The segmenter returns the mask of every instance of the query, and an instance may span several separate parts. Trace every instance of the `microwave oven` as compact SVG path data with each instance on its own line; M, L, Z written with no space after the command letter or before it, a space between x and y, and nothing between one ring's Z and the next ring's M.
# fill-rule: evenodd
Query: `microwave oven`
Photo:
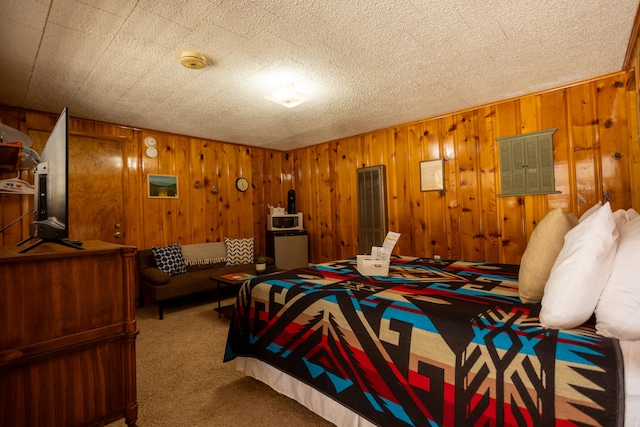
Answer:
M302 212L299 212L295 214L268 215L267 224L267 229L271 231L303 230L303 216Z

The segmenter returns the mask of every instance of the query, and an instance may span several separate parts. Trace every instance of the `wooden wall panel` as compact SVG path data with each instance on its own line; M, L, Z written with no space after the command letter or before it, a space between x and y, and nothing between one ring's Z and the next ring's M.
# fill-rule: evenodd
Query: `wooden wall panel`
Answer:
M444 170L445 196L442 201L445 203L444 223L440 225L434 223L434 227L442 227L446 232L447 252L443 254L435 254L445 258L452 259L457 254L461 254L460 225L460 216L458 200L458 194L460 190L458 175L459 171L457 146L454 137L457 126L455 115L439 119L439 136L442 146L442 153L444 160Z
M389 229L402 232L396 253L512 263L518 263L536 224L551 210L558 207L578 215L603 198L602 191L610 193L613 209L634 207L638 210L640 168L638 157L637 115L634 85L627 84L631 74L620 73L567 88L531 95L446 116L394 127L293 151L296 159L315 159L319 148L335 152L336 165L328 168L339 175L329 180L339 191L334 207L306 205L304 213L312 219L306 223L310 236L312 261L317 262L352 256L359 252L357 242L353 243L350 254L345 244L325 245L326 235L322 225L330 221L330 215L337 215L339 227L346 222L357 237L357 209L344 200L357 197L357 190L348 185L357 168L385 164L388 172L387 189L388 195ZM558 128L553 137L557 194L510 197L500 197L499 166L496 138L540 130ZM445 192L423 192L419 188L419 161L444 158ZM321 192L324 184L317 176L318 165L311 161L295 161L297 175L310 177L311 183L296 188L304 194ZM334 234L340 243L349 232L341 229ZM331 246L336 248L333 254L326 252Z
M337 256L339 258L349 257L357 249L353 247L357 241L357 224L353 224L354 216L347 214L353 210L357 210L357 190L355 187L355 173L351 174L350 165L357 164L355 157L356 151L355 145L349 140L345 141L340 141L335 144L335 157L336 161L333 184L335 190L336 206L335 214L336 218L335 225L335 240Z
M398 241L398 251L401 253L407 253L415 247L420 234L416 232L413 220L415 197L411 196L419 193L419 188L412 188L412 184L414 185L419 183L419 178L416 182L416 168L410 167L413 163L412 156L411 147L408 140L408 126L401 126L394 129L393 136L393 163L393 170L387 170L388 177L387 180L389 187L396 190L388 196L395 203L392 203L394 210L389 212L390 218L396 218L395 224L390 221L389 230L400 232L409 238ZM412 168L414 173L412 180Z
M594 88L592 82L584 85L576 86L569 89L569 111L571 126L570 132L572 136L570 140L575 162L575 176L578 206L576 214L579 216L600 199L602 194L599 170L596 146L597 130L594 97Z
M403 180L402 172L398 166L397 162L395 129L392 128L379 131L375 139L375 144L371 147L376 157L380 158L377 164L386 164L387 204L388 228L391 232L400 230L400 225L403 221L399 207L401 194L400 190ZM402 250L404 244L398 242L398 250ZM369 248L366 252L370 252Z
M265 253L265 246L267 203L275 203L279 200L286 201L286 192L292 187L291 164L287 153L147 130L137 130L120 126L72 118L70 127L72 134L107 140L122 140L123 162L122 181L126 219L122 226L123 244L134 245L141 249L178 242L184 244L208 241L221 241L226 237L245 237L256 236L256 252ZM33 140L35 150L40 152L57 118L53 115L5 107L0 109L0 121L29 133ZM179 195L178 199L147 198L148 174L178 175ZM33 196L0 195L0 223L3 227L33 207ZM32 215L27 215L24 219L1 234L0 244L12 245L28 236ZM148 136L156 138L159 155L155 158L147 158L143 141ZM240 193L235 188L235 179L240 176L246 176L252 185L246 193ZM21 178L33 182L32 173L24 171ZM3 172L0 177L9 178L17 174ZM273 181L263 181L263 176L274 176ZM210 192L214 185L218 190L218 195ZM267 195L274 195L275 201L267 200ZM91 224L93 218L86 218L87 224ZM76 223L75 228L84 227ZM70 224L72 232L75 224Z
M484 135L486 138L479 138L478 145L479 154L478 161L480 173L479 183L480 193L480 213L482 228L480 235L482 239L484 257L485 261L500 262L500 223L498 219L498 200L496 196L497 183L499 179L498 170L499 159L495 144L494 130L496 117L495 107L486 107L478 111L478 135Z
M127 141L122 144L123 148L123 156L125 167L122 174L125 220L123 228L124 241L130 244L139 245L143 238L141 225L144 220L143 213L141 208L142 200L145 196L141 189L144 188L141 173L141 159L139 155L139 148L141 145L140 132L135 132L131 129L117 128L118 131L125 134Z
M124 243L143 248L177 242L221 241L226 237L256 237L256 252L264 251L268 205L287 204L287 191L296 190L297 210L302 212L309 237L310 261L320 262L353 256L361 251L358 246L356 168L386 164L389 228L403 233L395 253L518 263L533 229L549 210L559 207L578 216L608 193L614 208L640 208L640 154L636 89L632 73L618 73L585 83L451 114L284 152L89 121L73 119L75 130L108 139L123 138L124 169L122 178L126 220ZM499 160L495 138L550 128L558 128L553 137L557 194L500 198ZM44 137L52 129L56 116L5 107L0 109L0 119L7 124ZM445 191L420 192L419 161L444 158ZM147 192L148 174L178 175L180 197L176 199L148 199ZM1 195L0 223L4 226L31 208L30 196ZM1 234L2 244L13 244L28 235L29 217ZM158 142L159 156L153 160L144 154L144 137L153 136ZM234 189L237 177L247 176L252 186L243 194ZM16 175L2 172L2 179ZM214 185L218 194L210 193Z
M331 179L332 172L330 162L330 147L326 144L322 144L314 147L312 151L315 165L315 189L314 193L316 196L314 205L318 211L322 211L324 214L317 216L316 226L319 226L318 241L315 246L319 249L319 255L321 259L330 259L335 256L335 248L333 242L333 230L334 206L332 202L331 194L333 190L331 187Z
M444 225L448 223L448 211L445 196L447 193L448 184L444 182L445 188L443 191L430 191L420 194L425 201L421 216L425 218L426 233L427 245L424 251L425 256L431 257L437 255L444 257L448 257L448 247L447 230ZM416 161L425 160L433 160L443 158L443 142L439 137L439 120L431 120L419 124L420 131L418 137L413 143L417 146L420 146L421 150L416 147L414 151L417 157ZM445 176L446 176L447 161L443 164ZM420 250L418 246L415 250Z
M629 143L629 177L631 184L631 206L640 212L640 145L637 138L640 132L640 123L636 119L638 116L638 108L640 108L638 104L638 94L629 90L625 95L627 100L626 104L627 108L628 125L630 132L627 136Z
M544 129L541 124L541 100L539 96L529 96L519 99L520 128L522 133L526 133ZM523 205L525 222L524 223L524 233L527 239L530 237L536 225L545 215L547 211L547 196L530 196L526 198L528 202Z
M410 168L411 163L417 159L423 159L423 138L421 132L421 127L419 123L415 123L406 126L407 150L407 160L400 159L401 162L406 163L405 167L408 175L409 187L407 190L408 194L415 194L415 197L407 197L409 215L412 233L413 233L413 248L421 253L426 253L431 250L430 241L427 224L427 214L428 209L427 204L426 192L421 192L420 187L420 173L419 168Z
M265 248L264 251L266 251L266 219L267 211L265 203L264 192L261 190L262 186L261 181L264 171L265 156L263 150L257 150L251 149L248 153L250 157L251 177L250 184L251 197L250 197L252 217L252 221L250 226L254 231L255 238L254 243L254 248ZM261 254L265 253L260 249Z
M458 201L460 221L459 226L462 245L460 258L471 260L484 260L484 251L480 203L481 194L480 193L477 173L479 168L478 149L479 138L476 125L477 111L470 111L457 116L457 125L454 133L457 144L458 157L458 182L459 188Z
M540 123L541 129L557 129L553 135L554 147L554 165L555 187L560 194L553 194L545 196L548 203L547 210L561 208L567 211L575 212L577 203L575 188L575 177L572 173L574 166L573 158L570 151L567 108L567 91L555 91L540 95Z
M501 262L512 262L520 257L526 246L526 230L523 205L526 198L517 196L515 197L499 197L498 201L499 207L498 208L501 232L501 249L500 258ZM512 135L521 134L520 125L519 106L517 101L510 101L496 105L497 117L496 131L495 138ZM498 148L497 143L494 142L496 149Z
M626 89L621 80L609 77L598 82L597 87L597 109L598 115L597 120L600 145L600 153L603 182L603 191L610 197L612 209L618 209L631 205L631 185L629 171L630 164L625 159L629 160L629 148L626 143L628 131L627 109L615 109L614 103L624 99Z
M304 228L308 230L316 230L313 239L309 238L309 247L310 259L312 253L319 253L320 240L318 237L320 234L320 228L315 221L317 217L314 213L319 211L315 203L315 196L316 192L312 186L315 179L311 174L316 172L311 149L298 153L294 156L290 156L293 162L293 169L295 172L295 179L294 186L296 193L296 210L303 213L304 220L303 221Z
M190 178L190 184L188 188L189 196L187 203L189 204L189 210L192 215L191 222L193 239L203 242L207 241L207 217L205 209L208 195L212 195L210 191L212 185L210 179L206 178L205 172L207 169L205 165L205 158L203 150L206 145L206 141L191 138L189 141L189 158L187 163L191 165Z

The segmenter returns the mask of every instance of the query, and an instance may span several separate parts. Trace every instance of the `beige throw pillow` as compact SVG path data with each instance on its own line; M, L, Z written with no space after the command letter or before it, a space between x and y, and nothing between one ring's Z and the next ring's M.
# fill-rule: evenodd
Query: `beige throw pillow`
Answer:
M563 246L565 234L579 222L574 215L565 215L560 207L548 213L536 227L533 232L521 259L518 281L519 281L519 297L523 303L536 303L542 300L545 285L549 277L553 265Z

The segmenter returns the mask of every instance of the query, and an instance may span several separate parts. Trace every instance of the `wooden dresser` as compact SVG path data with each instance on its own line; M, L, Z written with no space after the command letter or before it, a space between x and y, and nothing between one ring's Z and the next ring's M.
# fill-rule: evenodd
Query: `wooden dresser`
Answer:
M0 426L57 426L106 425L124 417L127 425L134 426L137 420L135 340L137 335L134 294L136 271L136 248L97 241L86 241L82 251L47 242L25 254L17 253L22 247L0 247Z

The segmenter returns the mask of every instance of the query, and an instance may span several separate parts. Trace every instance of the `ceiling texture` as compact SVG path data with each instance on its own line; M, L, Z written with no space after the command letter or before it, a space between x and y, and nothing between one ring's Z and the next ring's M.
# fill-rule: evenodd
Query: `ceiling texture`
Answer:
M0 104L59 114L66 105L71 116L252 146L288 150L351 136L569 84L622 70L639 0L145 0L0 0ZM266 99L269 94L290 84L310 99L292 109ZM206 56L207 67L189 70L180 64L181 51L194 50Z

